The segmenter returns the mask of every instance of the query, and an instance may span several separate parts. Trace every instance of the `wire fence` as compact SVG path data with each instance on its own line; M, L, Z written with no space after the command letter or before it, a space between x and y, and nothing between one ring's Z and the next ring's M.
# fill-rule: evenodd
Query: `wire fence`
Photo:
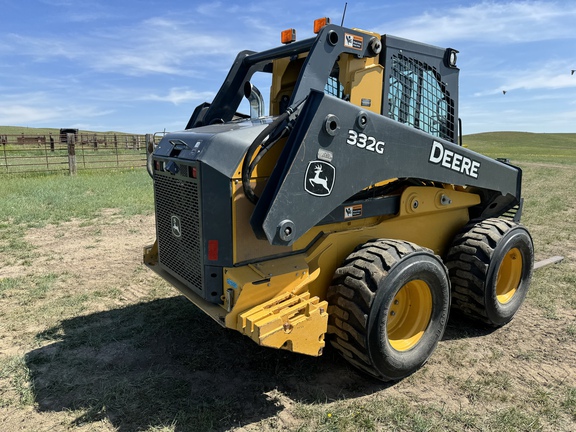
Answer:
M88 170L142 167L146 165L146 157L147 135L107 134L79 134L19 135L0 135L0 174L50 172L68 172L73 174L80 170Z

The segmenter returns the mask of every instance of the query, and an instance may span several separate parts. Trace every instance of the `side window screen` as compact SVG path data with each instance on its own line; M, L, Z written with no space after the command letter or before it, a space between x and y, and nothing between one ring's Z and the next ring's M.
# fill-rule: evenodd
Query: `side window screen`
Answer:
M443 84L440 76L435 69L422 62L400 55L394 55L391 60L391 67L388 99L389 107L388 117L438 137L453 141L454 121L454 104Z
M334 97L342 98L343 96L343 92L344 88L342 84L339 82L337 78L330 76L325 86L324 92L329 95L336 96Z
M339 67L338 62L335 62L331 72L324 89L324 93L342 99L344 98L344 87L338 78L340 70Z

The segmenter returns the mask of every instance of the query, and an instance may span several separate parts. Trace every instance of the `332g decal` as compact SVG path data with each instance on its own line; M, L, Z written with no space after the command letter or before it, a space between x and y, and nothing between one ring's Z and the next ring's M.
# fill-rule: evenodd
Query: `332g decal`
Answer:
M363 133L359 133L354 130L350 129L348 132L347 144L363 149L380 154L384 153L385 144L383 141L379 141L375 138L367 135Z

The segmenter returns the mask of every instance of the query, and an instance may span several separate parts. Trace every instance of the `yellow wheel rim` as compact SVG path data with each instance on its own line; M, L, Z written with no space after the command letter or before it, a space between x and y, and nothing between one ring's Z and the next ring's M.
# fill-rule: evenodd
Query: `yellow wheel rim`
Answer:
M518 248L512 248L505 256L501 264L497 275L496 284L496 296L499 303L504 304L508 303L514 296L519 286L522 277L523 259L521 254Z
M397 351L405 351L410 349L416 345L420 340L430 321L432 313L432 296L431 291L427 283L421 280L414 280L409 282L400 289L393 300L388 314L387 327L387 334L390 345Z

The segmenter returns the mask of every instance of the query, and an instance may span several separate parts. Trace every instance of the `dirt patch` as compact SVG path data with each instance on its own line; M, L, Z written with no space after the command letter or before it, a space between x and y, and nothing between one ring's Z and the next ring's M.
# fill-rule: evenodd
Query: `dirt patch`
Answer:
M107 287L122 287L123 298L139 298L141 293L139 287L145 278L134 280L134 274L142 263L142 249L146 243L154 242L154 216L141 216L134 218L127 218L107 209L104 217L94 224L83 222L78 220L56 226L48 226L41 229L30 229L26 235L26 240L33 244L41 254L34 265L48 270L55 266L66 271L77 284L89 288L101 289Z
M58 274L55 291L63 301L80 293L87 297L80 309L64 309L54 323L35 323L35 343L22 352L33 383L33 403L14 403L20 397L13 379L4 376L0 383L12 389L0 394L0 430L175 430L227 430L250 431L295 430L310 422L322 423L318 418L353 405L388 404L392 400L404 401L412 411L435 406L431 419L441 412L454 417L463 412L481 420L488 414L514 408L528 416L540 416L538 430L574 430L576 419L560 408L566 398L565 391L576 388L576 344L573 310L559 308L553 318L544 318L542 310L526 303L510 324L494 331L475 327L453 316L443 339L426 366L406 380L390 384L376 382L352 369L331 348L319 359L262 348L238 334L220 328L141 265L142 247L152 242L154 235L154 216L125 217L109 209L97 221L74 221L27 231L25 239L35 247L32 265L9 267L11 277ZM0 339L1 356L16 356L14 347L23 331L15 327ZM48 306L52 298L46 295L35 302L36 311ZM555 413L547 418L538 403ZM455 423L456 430L467 423Z

